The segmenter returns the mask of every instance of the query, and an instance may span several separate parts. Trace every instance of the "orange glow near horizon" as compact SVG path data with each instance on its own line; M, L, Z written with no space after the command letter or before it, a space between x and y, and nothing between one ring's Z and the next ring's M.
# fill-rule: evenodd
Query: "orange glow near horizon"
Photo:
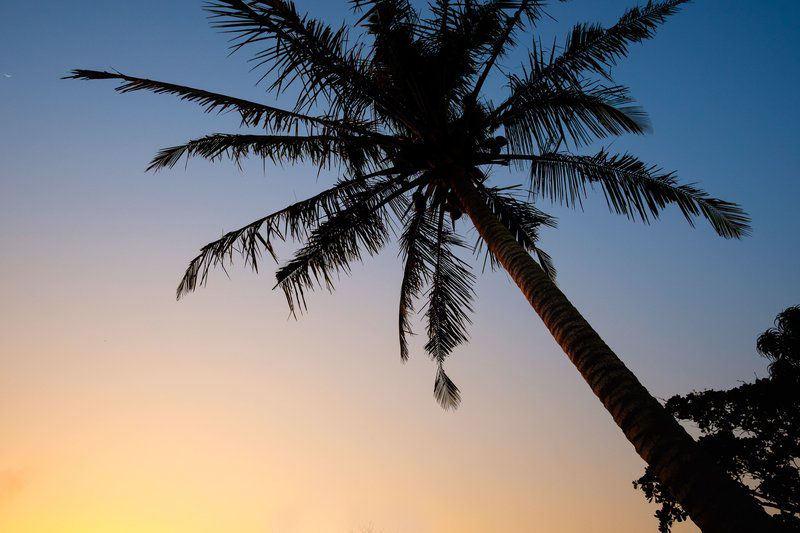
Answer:
M88 273L73 278L74 288L40 285L41 292L21 298L14 312L3 317L13 335L5 336L0 408L0 531L12 533L88 532L362 532L392 532L571 531L619 531L620 524L650 526L652 511L628 485L641 464L566 362L541 332L532 338L542 346L521 369L487 351L493 344L502 351L529 327L507 323L509 334L492 343L484 336L499 325L479 318L473 343L459 352L452 365L467 398L458 412L442 412L430 396L432 369L421 352L406 366L398 362L391 320L374 320L373 316L392 316L394 299L373 291L376 275L360 270L363 282L344 280L337 296L316 295L309 316L288 321L280 295L267 293L260 278L238 272L230 283L219 277L206 290L177 304L170 299L164 280L120 267L113 276L135 278L139 290L108 299L111 283ZM83 305L73 307L66 295L83 290ZM638 511L621 520L620 501ZM551 383L566 376L569 393ZM343 309L348 309L348 323L336 322ZM47 335L38 334L41 323L50 324ZM497 275L500 291L512 290Z

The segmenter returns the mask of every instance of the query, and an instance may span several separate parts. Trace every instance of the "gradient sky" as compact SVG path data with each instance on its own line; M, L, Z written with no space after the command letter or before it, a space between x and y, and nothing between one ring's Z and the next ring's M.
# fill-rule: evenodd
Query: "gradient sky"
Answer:
M396 344L396 311L401 270L395 247L356 269L334 295L314 294L308 316L290 321L282 295L272 291L272 271L216 273L207 288L176 303L173 290L188 260L210 239L316 190L334 177L301 167L271 168L191 161L185 169L146 175L143 169L156 150L212 131L234 131L234 117L210 117L168 96L114 94L111 83L60 81L70 68L109 69L275 102L256 85L243 53L227 57L225 37L210 29L198 1L76 2L4 2L0 10L0 530L4 532L350 532L370 527L383 532L654 532L653 509L630 486L643 464L503 272L481 276L470 344L455 352L447 367L465 396L458 412L443 412L430 395L435 371L417 343L411 362L401 365ZM795 103L800 71L800 4L791 0L705 0L690 5L615 71L652 116L653 135L615 140L613 150L629 150L745 207L754 219L752 236L742 241L722 241L702 222L693 231L671 210L655 227L633 224L607 213L600 195L581 213L553 207L561 227L545 232L542 246L554 256L563 290L657 397L731 385L766 373L754 350L755 338L781 309L800 302L798 107ZM576 1L550 9L556 21L543 24L544 41L578 21L613 22L631 0ZM335 23L347 16L344 0L300 0L298 6Z

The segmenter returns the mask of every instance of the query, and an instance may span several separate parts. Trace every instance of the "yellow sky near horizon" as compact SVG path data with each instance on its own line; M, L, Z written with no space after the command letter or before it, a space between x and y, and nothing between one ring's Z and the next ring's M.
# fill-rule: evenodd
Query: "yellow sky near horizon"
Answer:
M393 319L395 297L380 284L391 271L391 257L358 271L335 295L313 295L310 315L289 321L283 300L258 277L236 271L231 282L218 275L208 288L180 302L172 301L168 277L109 261L104 269L74 269L71 284L62 283L72 266L92 259L75 257L56 273L30 267L13 285L5 278L4 293L16 297L17 306L2 310L0 436L0 530L5 533L196 532L334 533L366 530L371 525L376 532L596 531L615 532L652 528L652 510L629 485L642 464L533 315L500 325L488 311L515 291L500 274L486 276L471 344L457 352L450 366L466 397L457 412L442 412L430 396L434 369L419 349L407 366L398 361ZM532 357L522 365L502 356L526 336L532 340ZM522 298L508 313L526 314ZM167 272L169 259L156 270Z

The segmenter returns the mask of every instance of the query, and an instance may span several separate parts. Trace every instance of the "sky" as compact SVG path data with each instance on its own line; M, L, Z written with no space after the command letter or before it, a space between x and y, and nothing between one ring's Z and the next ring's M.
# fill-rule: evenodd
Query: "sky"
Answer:
M203 115L196 107L168 96L114 93L111 83L60 80L72 68L107 69L224 92L273 104L241 53L228 57L226 38L209 27L199 1L75 2L4 2L0 8L0 528L4 532L478 532L654 532L653 507L630 486L644 466L504 272L481 274L470 342L451 356L447 370L465 395L458 411L442 412L431 395L435 369L416 336L411 362L401 365L396 337L396 313L401 270L395 246L354 269L333 294L313 294L308 315L291 320L282 294L271 290L274 271L214 273L207 288L176 302L173 291L189 259L209 240L315 191L336 177L307 168L196 162L154 175L143 170L156 150L214 131L236 131L235 118ZM652 116L652 135L614 140L611 149L631 152L744 207L753 218L753 234L742 241L723 241L703 221L693 230L672 210L650 227L609 214L600 195L581 212L540 204L559 218L559 228L543 232L542 247L555 258L561 288L656 397L729 386L766 374L753 343L781 309L800 302L799 180L796 90L800 77L800 6L794 1L709 0L693 2L613 71ZM579 21L611 23L633 2L575 0L553 6L540 31L545 43ZM349 16L344 0L298 0L299 8L336 24ZM503 184L523 180L523 175L497 174ZM490 83L489 97L501 97L502 83ZM504 66L514 68L523 56L511 55Z

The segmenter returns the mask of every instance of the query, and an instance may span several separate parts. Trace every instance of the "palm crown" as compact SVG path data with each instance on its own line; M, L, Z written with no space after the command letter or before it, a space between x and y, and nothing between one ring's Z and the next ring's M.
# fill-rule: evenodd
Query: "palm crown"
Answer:
M148 167L153 170L174 166L183 156L240 161L250 155L278 162L310 161L321 167L338 166L344 173L333 187L258 220L203 247L199 255L192 260L178 288L178 297L205 283L211 267L223 266L237 255L256 270L265 251L277 259L273 243L289 238L302 242L292 258L277 269L277 284L285 293L292 313L305 308L305 292L320 286L332 289L334 279L365 255L375 254L397 234L405 264L400 296L399 329L401 358L407 359L412 314L422 298L428 338L425 349L439 367L433 393L444 407L457 407L461 393L443 370L444 359L466 339L475 278L456 250L467 245L455 229L464 208L451 188L454 179L471 181L490 210L551 277L556 275L549 256L537 246L539 228L555 221L530 203L537 195L567 206L579 206L591 189L600 188L611 211L648 223L669 204L675 204L690 223L698 216L706 218L721 237L738 238L748 231L748 218L737 205L713 198L695 186L678 183L675 176L628 154L578 154L578 149L601 138L648 131L646 115L634 105L627 89L613 81L609 69L628 52L630 45L651 37L657 26L688 0L655 2L627 11L613 27L578 23L564 42L548 51L534 40L526 66L507 73L498 61L513 48L520 30L541 20L545 2L536 0L432 1L423 14L407 0L352 0L361 35L354 40L347 25L337 29L298 13L293 3L285 0L213 0L206 5L215 26L233 35L233 49L251 48L268 90L277 94L293 86L298 89L295 108L287 110L189 87L110 72L74 70L71 79L120 79L119 92L146 90L172 94L201 105L208 112L238 112L245 133L208 135L159 152ZM489 169L498 166L530 172L520 188L491 186L488 181ZM504 99L495 102L481 92L489 75L505 75L508 91Z

